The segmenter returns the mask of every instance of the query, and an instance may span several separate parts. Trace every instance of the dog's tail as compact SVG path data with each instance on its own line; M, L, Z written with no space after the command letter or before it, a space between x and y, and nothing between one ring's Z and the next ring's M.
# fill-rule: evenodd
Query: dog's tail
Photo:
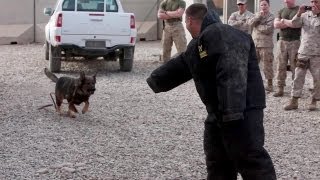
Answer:
M46 68L44 68L44 72L46 76L54 82L56 83L58 81L58 77L51 72Z

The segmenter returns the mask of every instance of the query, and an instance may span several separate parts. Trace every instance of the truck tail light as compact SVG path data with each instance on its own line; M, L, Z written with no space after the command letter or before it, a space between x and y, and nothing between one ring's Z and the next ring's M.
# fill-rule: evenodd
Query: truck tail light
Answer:
M56 27L62 27L62 14L60 14L62 13L58 14L58 17L56 23Z
M136 43L135 42L135 37L131 37L130 42L132 44Z
M135 19L134 15L131 15L130 22L130 27L131 29L135 29Z
M55 36L56 43L57 42L61 42L61 36Z

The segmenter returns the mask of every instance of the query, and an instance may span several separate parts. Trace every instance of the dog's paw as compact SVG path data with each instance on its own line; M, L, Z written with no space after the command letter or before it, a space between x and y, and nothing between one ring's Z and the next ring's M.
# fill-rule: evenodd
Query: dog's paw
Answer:
M85 105L83 109L82 110L82 114L86 114L84 113L88 112L88 105Z
M56 109L56 112L60 115L62 115L61 107L59 105Z
M82 110L82 114L85 114L87 111L88 110Z
M76 118L76 114L72 111L68 111L68 113L69 117L74 118Z

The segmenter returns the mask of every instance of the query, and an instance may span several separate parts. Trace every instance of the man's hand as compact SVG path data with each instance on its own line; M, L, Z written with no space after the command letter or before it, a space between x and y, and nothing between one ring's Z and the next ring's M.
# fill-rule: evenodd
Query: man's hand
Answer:
M172 11L166 11L166 14L172 18L179 18L183 16L185 9L181 8L176 9L178 10Z
M306 12L305 7L305 5L301 5L303 6L300 6L298 12L297 11L297 16L300 17L302 13L305 13Z
M288 27L285 23L285 19L282 19L276 18L274 22L274 27L279 29L283 29Z
M178 9L174 11L167 11L160 9L158 11L158 18L163 20L175 18L179 18L183 16L185 9L181 8Z
M162 20L170 19L171 18L167 13L167 11L160 9L158 11L158 18Z
M267 15L268 14L263 11L260 11L260 17L263 17Z

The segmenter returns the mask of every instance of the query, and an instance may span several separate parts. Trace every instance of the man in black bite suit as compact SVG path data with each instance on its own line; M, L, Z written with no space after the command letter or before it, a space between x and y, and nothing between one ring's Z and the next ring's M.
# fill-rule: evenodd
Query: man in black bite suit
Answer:
M275 172L271 158L264 148L263 110L265 107L265 93L263 83L258 65L254 43L250 35L240 31L228 25L222 24L215 12L209 10L202 4L193 4L187 8L185 20L186 26L193 38L189 44L186 51L153 71L147 81L152 90L156 93L169 91L193 78L196 88L208 112L208 116L205 121L204 142L204 148L208 175L206 179L219 180L237 180L237 173L240 173L244 180L272 180L276 179Z

